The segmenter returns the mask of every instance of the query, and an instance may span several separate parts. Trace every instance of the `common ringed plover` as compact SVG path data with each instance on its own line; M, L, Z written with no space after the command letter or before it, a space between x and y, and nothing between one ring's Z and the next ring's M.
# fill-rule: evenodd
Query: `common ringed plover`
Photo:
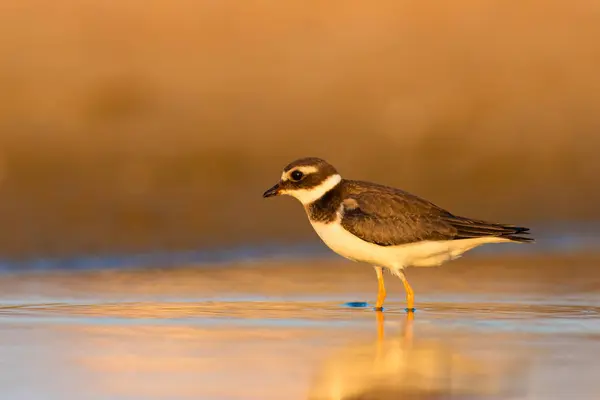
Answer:
M382 311L386 294L382 271L386 269L402 280L406 293L407 312L414 311L414 293L406 278L404 270L408 267L432 267L457 258L467 251L483 244L513 242L532 242L533 239L520 236L528 234L529 228L488 222L454 215L428 201L399 189L368 182L343 179L334 167L323 159L310 157L296 160L285 167L279 182L263 194L264 198L281 195L289 195L299 200L305 209L312 227L327 246L336 253L350 260L369 263L374 266L378 281L377 311Z

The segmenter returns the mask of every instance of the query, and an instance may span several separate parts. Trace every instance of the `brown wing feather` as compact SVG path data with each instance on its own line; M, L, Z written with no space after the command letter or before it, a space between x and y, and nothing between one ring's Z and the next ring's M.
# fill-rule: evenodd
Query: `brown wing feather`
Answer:
M354 181L345 181L345 194L344 213L341 223L346 230L366 241L384 246L398 245L427 240L453 240L491 236L503 237L516 241L530 241L533 240L513 235L526 234L529 229L521 227L493 223L456 216L430 202L419 197L395 188Z
M530 242L534 239L517 236L514 235L528 235L530 229L528 228L510 225L494 223L462 217L453 216L453 217L445 219L457 229L457 235L456 239L470 238L488 236L496 236L503 237L520 242Z

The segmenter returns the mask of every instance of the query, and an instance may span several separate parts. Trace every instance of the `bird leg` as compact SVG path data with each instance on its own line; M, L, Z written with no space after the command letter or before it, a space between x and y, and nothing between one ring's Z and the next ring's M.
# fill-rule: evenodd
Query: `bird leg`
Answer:
M406 298L407 306L406 311L409 312L413 312L415 311L414 304L414 292L409 283L404 273L403 272L399 274L399 276L403 283L406 293Z
M386 296L386 292L384 284L383 273L383 268L381 267L376 267L378 266L374 267L377 275L378 283L378 293L375 311L382 311L383 309L383 304L385 300Z

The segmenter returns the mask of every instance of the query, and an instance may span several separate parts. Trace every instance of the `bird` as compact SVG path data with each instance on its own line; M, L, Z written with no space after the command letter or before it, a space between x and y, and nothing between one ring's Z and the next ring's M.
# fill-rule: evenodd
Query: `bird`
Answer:
M295 160L284 167L279 182L263 193L263 198L285 195L293 197L300 201L316 234L332 251L349 260L371 264L375 270L378 282L378 289L375 311L382 311L387 294L383 274L385 270L402 280L406 295L406 312L414 312L414 292L406 277L405 270L410 267L436 267L461 256L467 251L484 244L497 243L527 243L535 241L529 235L529 228L474 219L456 215L418 196L397 188L365 181L343 179L333 165L319 157L306 157Z

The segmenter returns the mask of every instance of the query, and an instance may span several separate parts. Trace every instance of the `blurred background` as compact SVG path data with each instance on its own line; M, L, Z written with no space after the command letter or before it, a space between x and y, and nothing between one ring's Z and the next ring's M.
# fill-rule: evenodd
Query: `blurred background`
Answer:
M582 1L569 5L559 0L491 1L465 0L432 2L381 0L375 3L362 1L140 0L100 1L88 0L23 0L1 2L0 12L0 259L191 250L315 240L299 204L291 199L263 200L260 194L279 179L281 168L296 157L319 156L331 161L344 176L398 186L460 214L502 222L546 226L594 221L600 217L600 157L600 2Z

